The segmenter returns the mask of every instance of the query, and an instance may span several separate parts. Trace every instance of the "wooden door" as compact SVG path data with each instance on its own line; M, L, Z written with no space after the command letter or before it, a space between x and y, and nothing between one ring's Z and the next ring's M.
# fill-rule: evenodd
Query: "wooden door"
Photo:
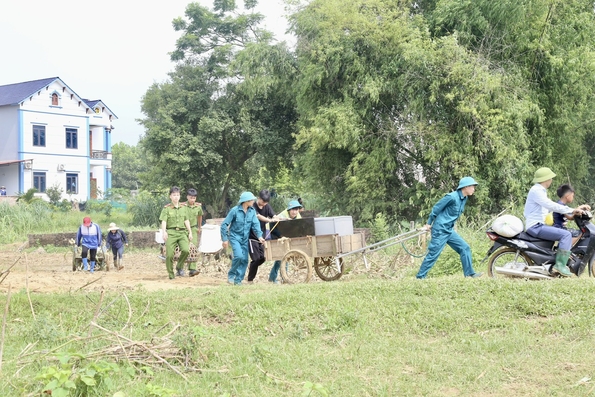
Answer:
M90 181L90 189L91 199L97 199L97 179L95 178L91 178Z

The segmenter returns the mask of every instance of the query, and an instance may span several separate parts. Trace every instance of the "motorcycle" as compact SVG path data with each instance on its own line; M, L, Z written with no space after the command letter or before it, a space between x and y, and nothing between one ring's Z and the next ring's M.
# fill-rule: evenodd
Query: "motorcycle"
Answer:
M548 240L542 240L531 236L523 232L513 237L505 237L498 234L490 228L485 232L493 243L484 260L488 259L488 274L492 277L506 277L536 279L550 279L562 276L553 270L557 249L557 242ZM589 275L595 277L595 225L591 224L592 212L588 211L580 215L575 216L574 220L578 228L573 235L573 245L571 249L571 255L567 265L570 271L577 276L582 275L587 267Z

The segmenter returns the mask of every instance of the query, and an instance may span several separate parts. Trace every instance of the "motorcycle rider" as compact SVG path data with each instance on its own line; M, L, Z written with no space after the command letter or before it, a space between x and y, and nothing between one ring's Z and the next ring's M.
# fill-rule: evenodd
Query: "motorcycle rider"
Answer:
M568 206L570 204L574 201L575 191L570 184L564 184L559 186L557 190L557 194L560 199L557 203L559 204ZM565 215L557 213L553 213L553 226L564 229L569 229L565 226L567 225L567 220L571 220L575 217L571 215ZM576 208L580 209L584 211L588 211L591 209L589 205L581 205Z
M565 205L558 204L548 198L547 194L547 190L551 185L556 174L549 167L543 167L536 170L532 182L534 184L529 191L524 207L525 227L526 233L533 237L545 240L559 241L554 268L561 276L570 277L573 275L567 267L567 263L571 253L570 249L572 245L572 236L570 231L545 224L545 217L549 211L566 215L568 214L579 215L584 211L580 208L574 209Z

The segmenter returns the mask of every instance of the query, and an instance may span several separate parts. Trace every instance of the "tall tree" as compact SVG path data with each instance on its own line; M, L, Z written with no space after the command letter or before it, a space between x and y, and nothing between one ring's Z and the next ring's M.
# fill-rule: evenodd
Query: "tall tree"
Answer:
M146 171L146 162L142 153L141 149L136 146L131 146L121 142L112 146L112 187L117 188L123 188L131 190L135 190L140 188L139 178L141 173Z
M213 11L194 3L188 5L184 18L173 20L174 28L182 33L171 58L178 63L168 81L151 87L143 98L142 109L147 117L141 121L147 130L141 142L146 149L157 172L152 172L153 184L191 186L198 188L202 200L212 205L218 213L223 213L228 200L235 200L240 191L250 187L250 175L259 171L249 166L266 164L273 169L286 158L292 143L296 114L294 108L273 78L264 78L261 70L250 64L251 54L278 54L287 57L288 51L283 44L272 44L272 34L258 27L263 18L261 14L250 12L257 2L244 2L246 13L239 13L233 1L216 1ZM251 79L268 80L270 85L256 89Z
M314 0L293 16L293 26L298 37L297 56L300 71L297 100L300 118L297 140L305 152L300 163L313 189L324 191L330 205L370 220L377 211L414 217L423 209L427 211L437 196L455 187L460 176L473 175L482 183L475 199L475 210L496 211L523 197L535 167L545 165L570 168L576 159L585 160L586 122L591 119L593 106L587 100L594 90L592 41L593 9L585 0L556 4L558 11L552 15L549 5L551 1L500 2L460 0L422 1L357 0L346 2L338 0ZM587 160L575 168L578 180L585 175ZM576 137L560 142L560 132ZM582 40L571 40L571 32L578 33Z

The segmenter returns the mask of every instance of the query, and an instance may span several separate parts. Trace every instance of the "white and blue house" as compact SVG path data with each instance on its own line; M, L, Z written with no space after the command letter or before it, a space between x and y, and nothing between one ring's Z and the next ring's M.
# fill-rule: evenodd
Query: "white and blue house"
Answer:
M114 129L112 122L118 118L101 100L93 100L83 99L58 77L43 79L0 86L0 185L4 185L9 195L25 192L32 187L36 188L39 196L46 198L45 192L47 188L57 185L64 190L63 198L81 201L101 197L101 193L111 188L111 134Z

